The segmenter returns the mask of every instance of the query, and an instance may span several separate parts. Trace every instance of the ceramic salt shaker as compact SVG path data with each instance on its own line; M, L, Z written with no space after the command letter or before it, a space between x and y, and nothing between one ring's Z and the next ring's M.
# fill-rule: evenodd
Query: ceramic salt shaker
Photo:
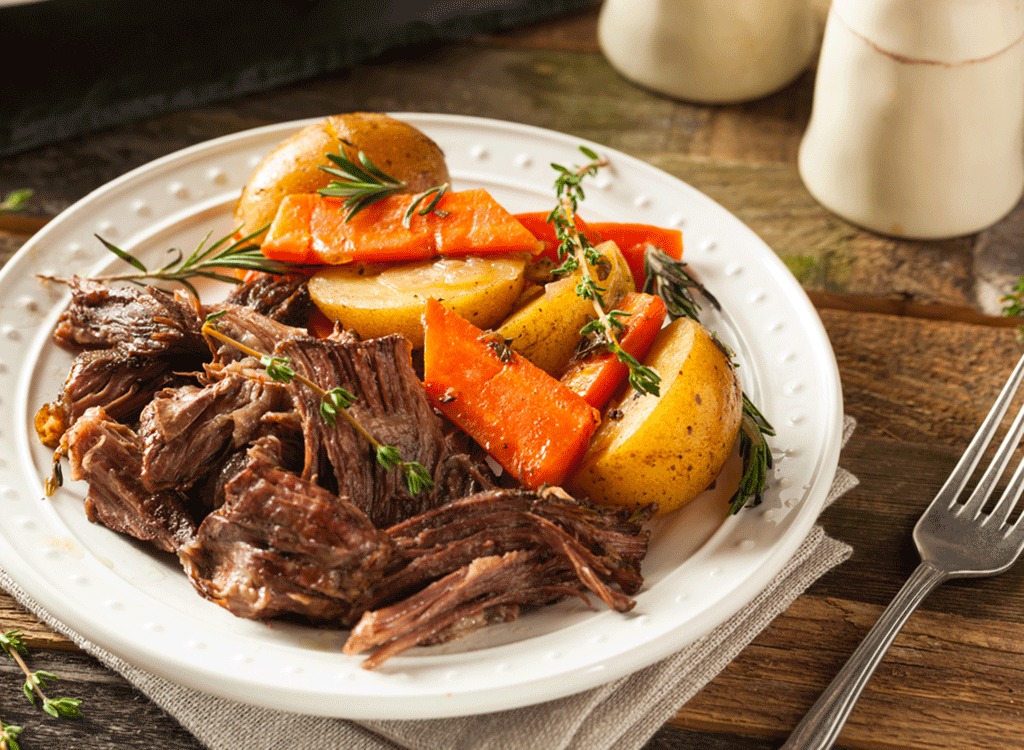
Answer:
M706 103L738 102L762 97L787 85L806 69L817 47L818 25L806 0L605 0L599 17L598 36L601 49L611 65L625 77L645 87L678 99Z
M799 171L808 189L824 206L854 223L883 234L923 239L952 237L976 232L998 221L1014 207L1024 191L1024 2L1017 0L834 0L828 17L817 74L812 114L799 151Z

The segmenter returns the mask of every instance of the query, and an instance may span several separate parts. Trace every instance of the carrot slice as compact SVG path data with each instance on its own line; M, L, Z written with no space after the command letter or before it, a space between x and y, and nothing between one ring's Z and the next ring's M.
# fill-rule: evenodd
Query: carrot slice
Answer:
M324 197L317 194L294 194L284 197L262 246L263 255L272 259L315 264L341 264L351 262L386 262L424 259L442 255L460 256L470 254L484 255L540 251L540 242L484 189L445 193L432 212L424 216L414 213L405 227L403 221L414 196L392 195L367 206L347 221L342 199Z
M605 350L600 350L580 359L573 359L560 381L595 408L601 410L627 379L629 370L616 356ZM659 297L641 293L628 293L616 307L632 315L622 320L624 328L618 335L620 346L640 361L652 344L664 322L666 311L664 303Z
M527 487L536 488L544 484L560 485L583 455L600 421L600 413L566 386L506 347L497 340L430 298L425 310L424 387L434 406L481 445L503 468Z
M645 261L647 245L652 245L660 249L676 260L681 260L683 249L682 231L675 229L668 229L652 225L610 222L594 222L589 225L591 230L600 237L602 241L614 241L629 264L638 291L643 289L646 276Z
M659 248L677 260L681 259L683 248L682 232L677 229L669 229L646 224L611 222L584 222L577 214L576 218L577 228L594 246L602 241L614 241L626 259L630 267L638 292L644 288L646 247L648 243ZM553 225L547 222L548 213L543 212L516 213L515 217L539 240L544 243L543 255L558 263L558 242Z
M543 243L541 254L558 264L558 248L560 244L555 232L554 226L548 222L548 212L528 212L513 215L535 238ZM602 238L592 231L591 227L577 214L575 217L577 229L583 235L594 245L599 244Z

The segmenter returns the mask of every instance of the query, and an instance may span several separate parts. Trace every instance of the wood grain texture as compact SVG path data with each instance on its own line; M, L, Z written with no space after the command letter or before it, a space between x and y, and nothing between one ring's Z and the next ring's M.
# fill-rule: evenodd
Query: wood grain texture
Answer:
M68 748L117 748L121 750L150 750L155 747L182 750L200 750L204 747L175 721L122 678L83 653L64 653L36 650L28 655L30 669L45 669L61 677L46 694L83 698L83 719L53 719L28 704L17 687L24 678L17 666L6 660L0 660L0 720L24 727L21 743L24 750L61 747Z
M841 743L852 747L894 750L913 748L1007 748L1007 738L1018 730L1022 719L1020 674L1024 668L1023 625L922 610L913 616L878 669L841 736ZM782 739L803 715L852 652L881 612L881 605L869 605L838 598L804 594L711 683L681 710L672 724L694 730L723 731ZM845 574L842 567L826 575L833 578Z

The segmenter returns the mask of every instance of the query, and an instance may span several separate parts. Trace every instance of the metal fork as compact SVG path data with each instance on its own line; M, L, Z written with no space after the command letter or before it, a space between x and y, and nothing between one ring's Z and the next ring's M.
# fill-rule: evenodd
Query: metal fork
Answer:
M897 634L919 604L938 585L951 578L991 576L1004 572L1016 561L1024 547L1024 523L1019 519L1012 524L1007 522L1024 490L1024 460L1017 468L995 505L987 513L983 511L1024 432L1024 406L1018 413L992 461L965 502L959 499L992 438L1024 376L1024 361L1022 357L963 456L916 525L913 534L922 561L838 674L790 736L781 750L808 750L829 748L834 743L866 684Z

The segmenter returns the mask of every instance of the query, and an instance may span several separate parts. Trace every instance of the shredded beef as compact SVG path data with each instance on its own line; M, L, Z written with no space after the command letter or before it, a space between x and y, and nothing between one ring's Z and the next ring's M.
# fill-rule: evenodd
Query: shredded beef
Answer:
M236 287L226 299L227 303L247 307L278 322L291 326L305 327L315 307L308 289L307 277L299 275L274 276L267 274L257 274L251 279Z
M172 295L150 287L140 290L129 287L114 287L73 276L69 283L72 294L71 302L62 314L54 332L54 339L60 344L77 348L95 349L119 347L132 354L160 354L208 356L208 348L200 334L201 322L198 302L188 295L178 294Z
M304 451L300 420L294 411L268 412L260 418L260 423L250 442L254 443L262 437L271 435L278 440L281 454L280 468L297 473L302 470ZM226 486L248 464L248 445L228 453L216 463L203 479L195 484L190 492L190 496L195 507L203 509L202 516L224 504Z
M284 385L273 381L262 371L237 362L222 366L209 366L206 373L207 385L200 387L188 385L179 388L160 391L141 413L139 433L143 444L141 480L152 491L171 488L186 490L209 471L213 464L232 450L245 446L259 430L264 414L291 408L292 402Z
M321 398L314 390L293 382L298 410L304 424L306 455L303 477L323 483L332 479L338 494L348 497L366 512L377 526L382 528L480 488L475 483L481 472L467 473L460 482L451 476L454 470L465 468L469 460L451 452L450 444L412 368L409 342L403 337L395 335L360 342L328 340L299 336L282 341L274 353L290 359L293 368L326 390L340 386L358 396L349 412L382 444L396 447L404 460L421 463L435 480L434 490L411 496L400 471L381 468L367 439L340 417L333 426L320 415Z
M58 398L44 405L37 414L37 428L43 419L52 420L50 426L38 430L42 442L54 448L65 430L69 427L91 407L102 406L110 418L123 423L130 423L136 420L143 407L150 402L157 391L167 387L183 385L188 379L174 372L173 363L168 358L127 353L122 348L86 350L76 357ZM50 433L44 440L43 429Z
M638 567L647 550L648 534L641 527L654 511L651 507L640 512L608 510L577 501L559 490L551 489L540 494L517 490L490 490L429 511L387 529L396 547L395 565L376 587L371 605L344 646L347 654L378 648L364 665L372 669L394 654L418 644L435 643L466 634L470 629L517 616L521 607L539 605L570 595L596 594L608 607L624 612L635 606L631 597L643 584Z
M151 492L139 481L141 444L137 435L129 428L110 419L101 407L93 407L83 414L67 434L72 479L85 479L90 484L84 507L89 520L143 541L148 541L161 550L174 552L194 536L196 528L181 494L172 490Z
M313 621L350 622L364 610L369 592L389 565L393 546L386 534L376 529L362 511L345 499L278 467L282 453L276 437L263 437L249 449L247 463L225 487L225 504L204 519L194 541L180 549L179 556L193 585L202 595L241 617L261 619L291 614Z

